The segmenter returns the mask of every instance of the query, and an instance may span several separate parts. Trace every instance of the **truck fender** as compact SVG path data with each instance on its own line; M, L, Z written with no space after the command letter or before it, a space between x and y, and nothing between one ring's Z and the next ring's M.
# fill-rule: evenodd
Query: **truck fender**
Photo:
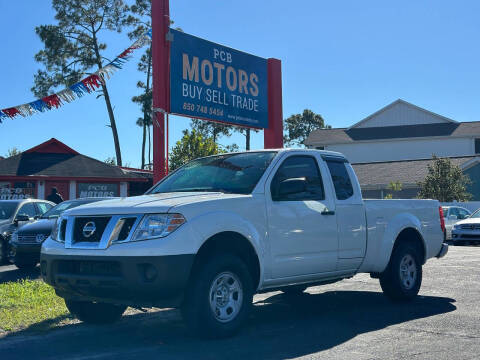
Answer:
M400 213L395 216L389 221L382 238L380 244L376 267L378 267L375 272L383 272L387 266L390 260L395 243L400 233L407 228L411 228L415 230L419 233L425 251L426 248L425 240L422 235L422 226L420 220L410 213Z
M260 284L264 273L264 263L263 259L265 255L265 250L262 244L265 243L261 238L260 232L255 227L255 226L245 219L237 214L232 212L218 211L206 213L189 220L189 224L192 231L195 235L196 242L195 247L195 253L198 253L199 250L204 243L213 236L223 232L235 232L241 235L250 242L258 258L260 269Z

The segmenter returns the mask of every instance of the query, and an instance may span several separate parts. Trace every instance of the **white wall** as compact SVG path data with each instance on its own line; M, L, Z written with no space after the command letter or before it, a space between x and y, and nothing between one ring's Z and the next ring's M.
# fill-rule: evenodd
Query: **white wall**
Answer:
M415 107L411 105L400 102L395 104L364 122L354 127L359 128L391 126L407 125L424 124L443 123L448 121L441 117Z
M432 154L439 156L465 156L474 155L474 140L469 138L440 138L438 139L420 139L416 140L412 139L404 140L379 141L369 142L357 142L353 144L345 144L329 145L325 147L325 150L337 151L343 153L351 163L401 160L424 159L431 158Z

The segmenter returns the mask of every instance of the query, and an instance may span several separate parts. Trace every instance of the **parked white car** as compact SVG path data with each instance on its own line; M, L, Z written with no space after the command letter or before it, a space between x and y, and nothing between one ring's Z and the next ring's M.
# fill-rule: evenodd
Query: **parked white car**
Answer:
M351 277L358 273L368 273L379 280L384 293L394 300L410 300L418 294L422 280L422 265L430 258L444 256L449 248L443 241L443 225L438 200L363 200L357 178L352 167L341 154L327 151L281 149L217 155L192 161L171 174L153 187L146 195L86 205L65 212L58 221L54 231L42 245L41 272L43 277L65 301L71 313L85 322L111 322L119 318L127 307L179 307L188 325L203 336L227 336L235 332L247 318L254 293L280 289L289 294L303 292L308 286L329 283Z
M443 213L445 221L446 237L447 240L451 240L452 236L452 229L454 225L459 221L467 218L472 214L469 210L462 207L456 206L442 206Z
M457 245L462 245L472 243L480 243L480 209L478 209L468 218L464 220L459 221L453 226L452 233L452 242Z

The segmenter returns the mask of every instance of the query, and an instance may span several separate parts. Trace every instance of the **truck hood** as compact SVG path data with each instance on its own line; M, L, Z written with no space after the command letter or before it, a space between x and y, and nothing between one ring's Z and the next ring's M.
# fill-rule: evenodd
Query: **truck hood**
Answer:
M145 195L133 197L129 197L113 200L106 200L98 202L79 206L66 211L61 215L71 215L75 216L82 215L103 215L132 214L157 213L166 213L173 207L179 205L202 201L207 201L216 198L245 196L234 194L226 194L219 192L173 192L171 193L165 193Z

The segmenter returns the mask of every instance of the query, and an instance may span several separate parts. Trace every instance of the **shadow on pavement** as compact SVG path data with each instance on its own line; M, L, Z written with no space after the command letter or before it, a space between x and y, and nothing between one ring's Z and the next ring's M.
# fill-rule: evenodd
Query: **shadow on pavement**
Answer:
M38 266L32 269L25 270L19 269L13 265L6 266L0 266L0 284L5 282L16 281L24 279L36 279L40 278L40 267Z
M148 358L162 356L175 359L216 359L222 354L228 354L227 358L243 359L248 358L292 358L306 355L329 349L349 340L358 335L413 320L450 312L456 309L453 299L441 297L420 296L410 303L392 303L380 293L355 291L330 291L325 293L301 295L294 299L288 298L282 294L274 295L261 302L255 303L251 316L245 328L236 336L229 339L204 341L189 335L177 310L170 309L148 314L141 314L126 316L117 324L105 326L97 326L82 324L67 325L40 337L27 336L17 337L31 333L29 329L4 338L4 346L0 343L0 358L26 358L38 354L42 354L41 358L88 358L92 355L96 358L128 359L134 357Z

